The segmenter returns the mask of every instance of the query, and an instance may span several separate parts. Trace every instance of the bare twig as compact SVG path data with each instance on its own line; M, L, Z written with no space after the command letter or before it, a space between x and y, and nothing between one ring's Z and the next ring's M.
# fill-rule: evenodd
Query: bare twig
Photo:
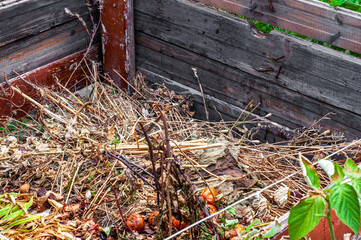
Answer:
M123 222L128 229L128 230L132 232L132 230L127 223L122 212L120 205L119 200L116 193L116 190L115 190L113 185L111 185L111 187L115 197L117 208L118 206L119 213L121 216Z
M149 148L150 161L151 159L153 169L154 179L155 184L157 193L157 204L159 208L159 196L160 192L158 178L156 168L156 162L155 164L153 149L152 144L147 133L144 128L142 124L140 123L139 123L144 134L144 135L149 147L148 150Z
M199 78L197 73L197 69L196 68L192 68L192 70L196 79L197 79L198 83L201 93L203 101L205 113L206 115L206 120L209 121L209 113L206 105L206 101L204 95L203 89Z

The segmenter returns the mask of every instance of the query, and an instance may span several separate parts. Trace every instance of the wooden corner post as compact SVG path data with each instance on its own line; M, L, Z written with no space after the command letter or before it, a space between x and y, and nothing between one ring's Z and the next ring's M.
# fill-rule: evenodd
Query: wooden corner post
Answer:
M103 62L104 73L108 75L111 79L123 89L127 90L128 86L127 81L132 80L135 74L134 34L133 15L133 0L103 0L103 7L101 13L101 20L102 40Z

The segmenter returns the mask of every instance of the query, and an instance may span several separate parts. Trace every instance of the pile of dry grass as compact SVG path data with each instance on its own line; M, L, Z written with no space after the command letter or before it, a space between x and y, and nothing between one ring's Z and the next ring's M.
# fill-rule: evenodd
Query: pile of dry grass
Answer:
M120 236L141 239L168 235L177 230L166 221L172 217L181 218L188 224L199 220L205 204L198 196L200 190L207 186L215 186L224 196L217 202L220 208L298 170L297 156L299 152L315 160L345 146L346 142L329 134L306 129L291 141L278 144L256 143L248 139L253 133L246 130L244 124L263 124L259 119L246 117L238 122L207 123L192 118L190 96L177 95L163 86L153 90L146 86L140 74L132 84L134 95L128 96L109 79L103 77L103 82L99 81L100 76L95 66L88 79L89 86L79 95L73 93L59 83L57 91L34 85L24 79L25 83L30 85L43 96L40 102L32 99L13 86L12 90L22 95L36 107L37 111L22 120L7 118L2 120L3 127L0 136L0 185L3 192L16 192L25 184L31 184L25 195L3 195L0 202L0 211L9 204L22 206L21 201L26 202L32 197L34 201L29 209L22 215L25 220L29 213L40 218L11 227L0 219L0 236L12 239L100 239L108 231L106 227L113 226L109 233L110 237ZM261 197L236 208L237 214L232 218L238 218L240 223L247 224L257 218L265 225L289 210L308 189L300 175L264 193ZM141 213L145 218L155 210L160 211L162 222L154 230L148 227L140 234L129 232L122 218L134 213ZM337 157L342 161L348 157L359 158L359 146L354 146ZM201 227L193 229L183 236L197 238L205 230Z

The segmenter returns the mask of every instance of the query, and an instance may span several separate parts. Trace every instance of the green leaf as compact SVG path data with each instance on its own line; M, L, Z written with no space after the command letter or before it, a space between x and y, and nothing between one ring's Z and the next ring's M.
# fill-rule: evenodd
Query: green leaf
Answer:
M8 193L0 195L0 198L5 198L9 196L16 196L19 194L15 193Z
M361 179L351 179L351 183L354 188L359 195L361 195Z
M18 225L25 223L30 222L37 219L41 218L41 216L36 216L30 215L29 217L18 220L9 224L8 227L10 227Z
M250 225L246 226L244 231L240 232L243 233L247 232L247 233L256 225L260 223L260 221L261 220L257 219L253 221Z
M227 219L224 221L226 222L221 224L222 228L226 229L224 230L229 230L234 228L238 223L238 219L229 220Z
M229 208L228 210L231 214L236 215L237 214L235 209L232 207L233 208Z
M299 155L299 159L303 174L308 185L314 188L320 189L320 183L319 176L317 172L311 162L300 154Z
M24 209L21 209L16 211L13 209L19 209L19 207L18 205L16 206L12 209L12 213L2 218L0 222L5 222L16 219L18 217L25 214L25 213ZM25 208L26 210L29 209L33 202L33 198L32 196L28 203L25 204Z
M289 227L289 240L293 240L301 238L311 231L315 227L316 227L322 217L320 215L324 214L326 206L326 200L321 196L313 196L302 200L295 206L291 208L289 217L288 221Z
M347 177L352 178L361 178L361 169L357 167L355 163L351 159L347 159L344 166L344 173L345 173Z
M330 6L341 6L344 2L344 0L332 0L330 4Z
M325 171L330 178L333 183L341 183L344 178L345 175L342 168L336 163L329 159L323 159L318 161L319 164Z
M112 227L110 226L106 227L104 227L103 230L107 237L109 237L111 230Z
M343 223L350 227L357 235L360 229L360 207L357 194L354 188L348 184L344 184L336 184L331 187L331 207L335 210L337 215Z
M343 180L345 175L342 168L336 163L334 161L333 164L335 168L335 173L330 177L332 182L338 184L336 183L341 183Z
M120 143L120 141L117 137L113 137L112 144L116 144Z
M4 208L0 210L0 218L8 214L13 210L15 211L19 209L20 207L16 205L13 209L13 205L10 204L8 205Z
M18 217L25 214L25 211L22 209L20 209L20 210L13 212L10 214L6 216L1 219L0 223L7 222L4 220L9 220L7 221L13 220Z
M33 197L31 197L31 198L27 204L25 205L26 209L28 209L32 206L33 202Z
M273 26L271 25L269 25L265 23L257 21L255 21L254 24L257 29L262 32L266 34L270 33L273 29Z
M267 233L263 235L263 238L270 238L274 236L275 236L281 227L281 226L282 225L278 224L274 226L267 232Z

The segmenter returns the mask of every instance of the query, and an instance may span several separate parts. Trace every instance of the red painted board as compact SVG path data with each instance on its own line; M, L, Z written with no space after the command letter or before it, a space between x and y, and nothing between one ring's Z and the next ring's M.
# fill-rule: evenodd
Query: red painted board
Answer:
M133 0L104 0L101 12L101 21L102 39L103 65L104 73L109 75L111 79L124 89L128 88L127 82L131 80L134 76L135 71L134 56L133 14ZM115 71L115 70L123 76L127 81L124 81Z
M68 88L75 85L79 86L85 84L85 80L84 69L86 72L86 64L83 60L75 72L74 70L79 63L83 58L87 50L82 50L61 59L40 67L21 75L21 77L40 86L53 86L55 82L55 75L62 84L68 83ZM9 89L6 83L2 83L0 86L0 116L10 116L19 118L23 116L32 109L32 105L21 96ZM38 92L28 85L23 82L20 77L16 77L8 81L12 84L17 87L27 95L35 99L39 98ZM98 60L100 56L99 45L93 45L89 50L87 57L87 59Z
M327 220L326 218L322 218L317 226L307 235L310 239L315 240L331 240ZM336 240L337 239L344 239L344 234L350 233L354 233L351 229L341 222L341 221L336 215L335 211L333 210L332 209L331 216L331 217L335 233ZM278 240L282 239L283 236L287 236L289 235L288 230L287 230L275 236L274 240Z

